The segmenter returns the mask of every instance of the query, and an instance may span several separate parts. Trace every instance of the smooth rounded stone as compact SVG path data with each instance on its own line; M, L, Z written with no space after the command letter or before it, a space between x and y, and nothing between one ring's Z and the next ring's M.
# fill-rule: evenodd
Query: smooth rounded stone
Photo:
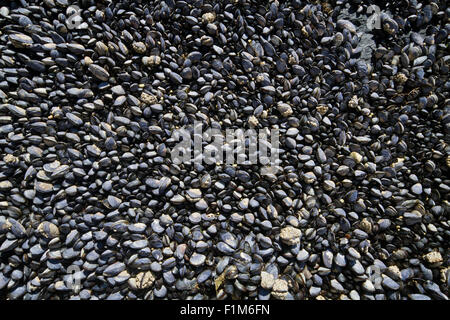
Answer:
M49 173L53 173L56 169L60 167L61 163L58 161L53 161L53 162L45 164L44 164L43 168L45 172Z
M247 198L243 199L238 203L238 208L242 210L244 210L248 209L249 199Z
M438 229L436 228L437 227L431 224L429 224L428 226L427 224L427 229L431 232L435 233L438 232Z
M348 250L348 254L354 259L359 260L361 257L360 253L354 248L353 247L349 247Z
M407 225L413 225L421 222L422 220L422 215L419 211L415 210L411 211L413 212L406 212L403 216L405 221Z
M30 253L34 256L38 257L42 255L45 252L43 248L38 244L34 245L34 246L30 248Z
M261 87L261 91L265 92L266 93L270 93L268 94L273 93L271 94L275 93L275 87L273 86L263 86L265 87Z
M86 256L86 260L90 262L94 263L98 260L100 256L97 252L93 251L89 252Z
M0 133L2 134L6 134L10 133L14 131L14 129L13 125L9 124L7 125L0 126Z
M13 188L13 184L8 180L3 180L5 181L0 181L0 191L7 191Z
M331 287L335 290L339 292L344 292L345 290L341 283L337 280L336 279L332 279L330 282Z
M128 278L128 285L134 290L139 290L151 288L156 278L152 271L144 271L146 272L142 272L138 273L135 277Z
M6 277L3 273L0 273L0 290L1 290L6 287L10 280L10 279Z
M224 232L220 234L220 236L221 240L225 242L228 245L233 248L237 248L239 242L233 234L229 232Z
M123 105L126 101L127 100L125 96L122 95L122 96L117 97L114 102L113 105L115 107L119 107ZM130 123L129 122L127 118L125 121L126 122L127 122L126 124Z
M407 268L402 270L401 271L401 280L404 281L405 281L413 277L414 276L414 272L411 268Z
M111 150L112 150L116 149L117 145L116 142L113 137L108 137L105 141L105 145L106 149L110 151Z
M189 217L189 220L192 224L196 224L200 223L202 218L200 213L196 212L192 213Z
M312 172L306 172L303 176L303 178L305 182L305 183L310 184L311 184L317 180L317 179L316 175Z
M153 231L157 233L161 233L165 231L165 228L161 226L159 221L158 220L154 220L151 224L151 228Z
M211 184L211 175L207 173L203 175L200 180L200 187L203 188L209 188Z
M67 45L67 49L73 53L76 54L81 54L86 50L84 46L82 44L74 43L68 43Z
M206 269L199 274L197 278L198 283L203 283L208 280L211 276L212 275L212 271L208 269Z
M200 266L204 264L206 259L206 256L202 254L194 253L190 258L189 260L190 264L196 267Z
M57 179L63 177L69 172L70 168L68 165L61 165L53 171L51 175L51 179Z
M7 107L9 111L13 116L20 117L25 117L26 115L26 110L20 107L13 105L7 105Z
M132 224L128 225L128 230L132 233L144 233L147 228L147 225L143 223L134 223L136 224Z
M391 221L388 219L379 219L381 220L377 220L379 221L377 222L380 228L380 230L384 230L388 229L391 225Z
M355 170L354 173L356 178L363 178L368 174L365 171L359 170ZM389 196L386 196L391 192L387 191L384 191L381 193L386 194L385 198L389 198Z
M334 190L336 186L334 182L331 180L326 180L323 182L323 186L325 190L329 191Z
M186 200L183 196L179 195L175 195L169 200L173 203L176 204L180 204L186 201Z
M0 252L7 252L11 250L12 250L17 247L19 243L17 239L12 240L8 239L7 239L3 241L3 242L0 246Z
M294 245L300 243L301 230L299 230L299 229L289 226L282 229L281 228L280 237L281 241L288 245Z
M419 183L414 184L411 188L411 192L412 192L417 195L418 195L422 194L423 190L422 185Z
M353 160L355 160L356 163L361 163L362 159L363 161L363 156L360 154L356 152L352 152L351 151L350 156Z
M117 209L119 207L122 202L122 200L117 197L110 195L109 195L107 199L107 202L109 206L113 209Z
M67 93L71 96L73 96L79 98L89 98L94 96L94 95L93 91L89 89L73 88L69 88L67 91Z
M115 292L117 293L114 293L110 295L107 296L105 300L123 300L124 297L123 296L120 292Z
M373 293L377 290L370 279L366 279L362 284L361 286L366 292Z
M414 293L412 294L408 294L408 297L412 300L432 300L431 297L427 296L428 295Z
M235 251L236 250L224 242L218 242L216 246L216 247L220 252L224 254L229 255L233 254Z
M88 145L86 148L87 153L91 156L98 157L99 157L101 153L101 149L95 145Z
M107 267L103 272L103 275L109 277L113 277L125 270L125 264L121 262L115 262Z
M244 220L246 224L251 225L253 225L255 221L255 216L251 213L246 213L244 216Z
M192 280L187 279L183 278L185 279L178 279L175 284L175 288L178 290L183 291L190 290L194 289L197 284L197 280L195 279L190 279Z
M51 183L41 182L42 181L37 181L35 184L35 188L36 192L42 193L43 194L47 194L53 192L53 186Z
M32 38L27 35L18 33L14 34L10 34L9 36L9 40L15 48L30 48L32 45L34 43Z
M436 299L441 300L448 300L448 296L443 293L442 292L438 284L435 283L430 280L426 280L423 286L427 292L431 295Z
M178 245L175 251L174 256L179 259L184 259L184 257L187 246L186 244L181 244L179 245Z
M346 29L352 33L356 33L356 28L354 24L348 20L343 19L339 19L336 24L339 29Z
M111 88L111 91L115 94L119 96L125 95L126 94L125 91L121 85L116 85Z
M6 18L7 17L9 16L9 8L5 6L4 6L0 8L0 15Z
M182 84L183 82L183 78L178 74L174 72L170 72L169 75L170 80L171 80L176 84Z
M312 286L309 289L309 293L313 298L319 296L322 290L320 287Z
M98 241L103 241L107 239L108 235L106 232L101 230L102 231L98 231L94 232L94 238Z
M326 268L331 268L333 263L333 257L334 257L332 252L327 250L322 252L322 259L323 263Z
M111 181L106 181L102 184L102 188L104 191L108 191L108 192L112 190L113 186Z
M359 300L361 299L359 293L355 290L351 290L349 294L351 299L354 300Z
M202 193L200 189L190 189L186 191L186 197L190 202L194 202L198 201L202 197Z
M173 220L169 215L165 215L165 214L160 216L160 224L163 226L168 226L173 224Z
M40 61L36 60L29 60L26 65L31 69L37 72L41 73L46 71L46 67L44 63ZM35 90L36 92L36 89Z
M387 276L383 276L382 284L385 288L396 291L397 290L400 288L400 285L389 277Z
M205 200L201 199L195 203L195 207L197 210L204 211L208 209L208 204Z
M79 256L80 252L75 250L72 248L67 248L69 249L65 249L62 254L63 259L68 260L74 259L75 258Z
M307 250L303 249L299 251L296 257L297 261L302 262L303 262L307 261L310 255L309 254Z
M275 282L274 276L268 272L262 271L261 274L261 287L268 290L271 290Z
M160 298L164 298L167 294L167 288L165 286L161 286L158 290L158 288L156 288L153 290L155 297Z
M337 266L341 267L345 267L346 265L346 260L345 255L341 254L342 253L337 253L334 257L334 261Z
M26 287L24 286L20 286L13 289L13 290L9 292L8 297L9 299L14 300L21 298L26 292Z
M272 295L275 299L284 300L286 297L288 293L288 282L282 279L276 279L274 282L271 293Z
M130 248L135 250L142 249L148 246L148 240L144 239L142 240L137 240L132 243L131 242Z
M161 272L162 268L161 264L157 262L152 262L150 265L150 267L151 271L156 272L154 273Z
M358 197L358 192L356 190L352 190L348 192L345 196L345 197L349 203L355 203L357 201Z
M241 170L237 171L236 172L236 176L239 180L240 181L245 183L250 181L251 179L251 177L249 173L245 171Z
M89 71L98 79L104 81L108 81L110 74L102 67L96 64L90 64L88 68Z
M214 186L216 189L221 190L225 189L225 186L222 182L218 181L216 182L215 182Z
M336 171L339 175L344 176L348 175L348 174L350 170L348 166L343 165L339 167Z
M351 267L352 271L359 275L365 274L364 273L365 271L363 266L362 265L359 260L355 260Z

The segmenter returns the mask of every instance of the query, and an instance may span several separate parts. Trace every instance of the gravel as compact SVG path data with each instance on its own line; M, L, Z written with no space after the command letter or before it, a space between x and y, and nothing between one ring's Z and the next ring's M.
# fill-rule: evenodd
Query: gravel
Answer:
M448 242L449 235L450 147L449 60L448 47L450 10L446 1L390 1L379 4L380 15L371 13L366 1L154 1L25 1L11 0L0 4L0 299L147 300L159 299L402 300L447 300L450 277ZM229 162L219 158L223 150L245 151ZM247 133L215 145L229 130ZM80 7L79 20L68 14L70 4ZM190 153L192 161L175 159L175 152ZM272 160L265 162L263 146ZM180 129L190 136L179 137Z

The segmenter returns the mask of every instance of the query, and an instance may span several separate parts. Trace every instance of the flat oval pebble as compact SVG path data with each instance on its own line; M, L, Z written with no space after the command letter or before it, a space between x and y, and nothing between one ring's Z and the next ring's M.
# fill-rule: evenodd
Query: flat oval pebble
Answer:
M202 254L200 254L194 253L190 258L189 260L190 264L197 267L197 266L201 266L205 261L206 257Z

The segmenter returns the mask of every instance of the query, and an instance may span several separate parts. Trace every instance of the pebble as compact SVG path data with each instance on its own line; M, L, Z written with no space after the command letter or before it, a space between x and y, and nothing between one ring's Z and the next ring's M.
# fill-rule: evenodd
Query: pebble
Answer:
M432 251L425 255L424 256L425 261L429 263L430 264L435 264L443 262L443 259L441 253L436 251Z
M190 264L196 267L200 266L204 264L206 259L206 256L202 254L194 253L190 258Z
M88 68L89 71L98 79L103 81L107 81L108 80L110 75L109 74L104 68L96 64L90 64Z
M288 286L287 281L280 279L276 279L273 284L271 295L272 293L272 295L275 299L284 300L286 297L288 293Z
M400 285L390 278L391 277L384 276L382 282L382 284L385 288L396 291L397 290L400 288Z
M301 232L300 230L290 226L283 228L280 233L280 238L284 243L288 245L293 245L301 242L300 241Z
M423 190L422 185L419 183L414 184L411 188L411 191L415 194L419 195L422 194Z
M272 274L268 273L269 272L262 271L261 274L261 287L268 290L271 290L274 285L275 281L275 280Z
M117 275L123 271L125 270L125 264L121 262L115 262L107 267L103 272L103 275L108 277L112 277Z
M150 271L144 271L146 272L141 272L139 273L134 277L128 279L128 284L132 289L137 290L147 289L151 288L154 283L156 279L155 275Z

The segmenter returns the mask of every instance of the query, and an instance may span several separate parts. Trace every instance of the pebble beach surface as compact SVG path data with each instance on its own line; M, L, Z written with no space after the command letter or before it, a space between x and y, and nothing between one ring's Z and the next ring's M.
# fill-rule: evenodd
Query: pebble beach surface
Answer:
M93 299L130 300L141 299L448 300L449 270L450 110L449 54L450 10L445 1L392 1L369 8L370 1L317 1L195 0L173 1L13 0L0 3L0 299ZM175 163L170 153L178 142L172 133L199 122L203 129L279 130L279 158L274 173L261 174L261 164Z

